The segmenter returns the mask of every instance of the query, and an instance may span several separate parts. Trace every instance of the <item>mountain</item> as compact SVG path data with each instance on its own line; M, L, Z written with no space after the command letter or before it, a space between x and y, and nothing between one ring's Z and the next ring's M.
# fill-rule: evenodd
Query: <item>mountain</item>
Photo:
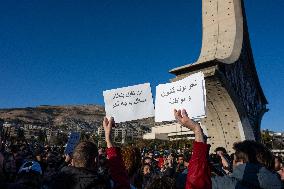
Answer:
M45 106L33 107L22 108L6 109L0 109L0 118L6 121L13 122L31 124L35 124L44 125L48 124L55 125L61 125L71 120L83 121L88 122L97 122L98 120L102 121L103 117L105 114L104 107L96 105L89 105L67 106L49 106L43 105Z
M57 106L53 106L44 105L36 107L19 108L7 109L0 109L0 120L7 122L12 123L19 125L23 125L27 124L47 127L52 128L64 128L67 130L71 130L79 127L80 129L89 130L97 129L98 127L102 125L102 121L105 114L104 107L99 105L77 105ZM141 128L149 129L154 123L153 118L149 118L145 119L119 124L117 124L121 127L126 127Z

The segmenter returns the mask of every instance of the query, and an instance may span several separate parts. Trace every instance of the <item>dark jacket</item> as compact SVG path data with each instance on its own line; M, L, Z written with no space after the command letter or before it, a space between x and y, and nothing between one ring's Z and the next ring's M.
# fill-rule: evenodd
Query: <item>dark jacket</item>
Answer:
M57 176L52 185L51 184L51 188L68 189L106 189L110 188L110 182L99 177L94 171L85 169L86 168L79 168L71 166L67 166L63 168L62 168L60 172Z
M111 179L103 177L98 176L97 172L83 168L78 168L70 166L65 167L61 169L61 171L52 184L51 188L58 189L97 189L109 189L112 182L112 188L117 189L129 189L130 185L125 168L121 155L119 148L112 147L107 149L106 151L108 159L108 165Z
M281 182L277 174L277 173L272 172L260 165L256 164L246 163L248 164L243 164L239 165L234 169L232 174L231 175L220 177L222 176L217 176L212 178L212 189L224 189L222 188L231 189L281 189Z

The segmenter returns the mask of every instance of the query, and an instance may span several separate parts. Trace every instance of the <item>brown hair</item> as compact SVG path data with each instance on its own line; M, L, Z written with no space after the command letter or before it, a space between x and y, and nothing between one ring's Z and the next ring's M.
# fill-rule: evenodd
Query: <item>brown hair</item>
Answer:
M129 146L122 149L122 156L125 166L127 172L130 177L134 175L137 170L139 170L139 168L141 164L141 155L139 149L134 147Z
M96 158L98 154L98 150L97 146L94 143L86 141L84 142L80 142L76 147L74 150L73 157L73 162L75 167L79 167L92 168L94 167L95 158Z
M244 160L244 163L257 163L261 164L267 168L271 170L273 169L274 165L274 159L272 154L271 151L262 144L255 141L245 140L246 141L239 142L234 144L234 146L236 161Z

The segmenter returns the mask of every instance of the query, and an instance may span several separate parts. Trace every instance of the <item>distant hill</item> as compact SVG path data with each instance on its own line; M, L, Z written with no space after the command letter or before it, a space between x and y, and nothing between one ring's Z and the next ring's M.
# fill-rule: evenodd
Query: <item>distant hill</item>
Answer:
M43 105L36 107L19 108L7 109L0 109L0 120L18 124L19 125L27 124L38 125L48 127L68 127L68 130L79 126L82 129L95 129L100 126L101 126L103 118L105 115L104 107L99 105L81 105L53 106ZM123 127L143 127L146 129L154 125L154 118L148 118L146 119L120 124L122 128Z
M103 106L93 105L89 105L67 106L50 106L44 105L46 106L32 107L23 108L5 109L0 109L0 119L11 122L31 124L46 125L48 124L53 125L60 125L65 124L72 120L74 121L93 122L102 121L105 114Z

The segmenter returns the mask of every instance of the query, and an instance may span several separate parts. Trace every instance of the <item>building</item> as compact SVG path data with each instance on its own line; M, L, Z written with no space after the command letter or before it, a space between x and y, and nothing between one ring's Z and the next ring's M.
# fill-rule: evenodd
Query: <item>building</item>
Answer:
M36 138L42 133L46 134L47 128L42 126L35 125L29 124L24 124L23 128L25 136L25 138L29 140L30 139Z
M124 143L125 139L126 141L126 137L127 133L126 128L113 128L112 130L112 134L114 142L120 143ZM105 140L104 129L102 126L100 128L99 126L97 133L98 135L101 140Z
M170 140L174 140L187 139L189 140L194 139L194 132L184 127L177 123L168 123L170 124L165 124L152 127L152 129L151 133L148 133L143 135L143 139L151 139Z
M274 155L276 156L280 156L284 157L284 132L276 132L270 131L266 130L268 131L262 131L264 132L268 132L268 133L271 138L271 143L270 143L272 150L271 150Z
M2 132L6 133L8 136L13 137L17 137L17 133L19 128L19 126L13 123L5 122L2 127L3 128Z

